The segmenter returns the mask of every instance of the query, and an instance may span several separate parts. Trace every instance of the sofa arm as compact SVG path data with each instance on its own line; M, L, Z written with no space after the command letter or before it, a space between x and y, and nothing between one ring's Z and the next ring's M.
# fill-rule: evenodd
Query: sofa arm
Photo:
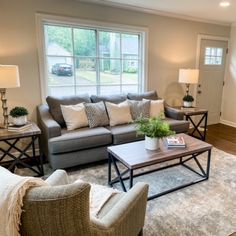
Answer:
M165 115L170 118L178 120L183 120L184 118L184 113L178 109L173 108L168 106L165 106Z
M101 218L91 218L91 228L95 235L105 235L130 236L137 235L142 229L144 225L145 216L147 200L148 190L148 185L144 183L137 183L134 187L127 192L111 209L106 215Z
M69 181L68 176L65 170L61 170L59 169L55 171L44 181L46 182L50 185L53 186L64 185L69 184Z
M56 137L61 135L61 128L59 124L54 120L49 112L49 109L47 105L39 105L37 108L37 116L39 127L41 128L43 136L44 135L45 135L47 140L53 137Z

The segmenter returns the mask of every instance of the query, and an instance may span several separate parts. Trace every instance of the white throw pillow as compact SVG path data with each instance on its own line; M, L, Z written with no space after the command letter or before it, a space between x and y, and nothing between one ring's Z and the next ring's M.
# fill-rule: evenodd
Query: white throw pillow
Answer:
M61 105L61 108L63 116L64 119L68 130L73 130L79 128L88 126L88 121L87 116L85 110L84 104L82 103L78 103L80 104L72 105Z
M114 126L116 125L129 123L133 121L132 118L130 110L130 107L127 101L125 101L118 104L111 103L109 102L105 102L109 118L110 122L110 126Z
M151 101L150 106L150 116L151 118L159 116L163 116L161 117L165 118L164 111L164 101L163 99L159 99L157 100L149 100ZM147 101L147 99L143 99L143 101Z

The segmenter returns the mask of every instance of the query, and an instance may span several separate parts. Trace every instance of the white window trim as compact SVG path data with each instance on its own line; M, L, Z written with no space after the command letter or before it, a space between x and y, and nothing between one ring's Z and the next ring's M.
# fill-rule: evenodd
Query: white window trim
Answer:
M68 26L74 25L79 26L77 25L88 27L98 27L107 30L113 29L124 32L128 30L128 32L138 33L142 35L141 49L142 57L142 62L141 60L143 70L142 71L142 87L145 92L147 90L148 66L148 28L121 24L111 23L99 21L88 20L71 17L58 16L46 14L36 13L36 29L37 43L39 62L40 83L41 87L41 99L44 104L48 93L48 88L46 78L47 78L46 59L46 51L44 45L44 27L43 29L45 23L62 24L66 25L68 22Z

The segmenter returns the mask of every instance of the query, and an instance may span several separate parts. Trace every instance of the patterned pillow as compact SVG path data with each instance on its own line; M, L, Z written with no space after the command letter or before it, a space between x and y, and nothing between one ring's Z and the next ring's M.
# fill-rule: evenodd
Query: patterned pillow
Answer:
M97 127L100 126L107 126L109 123L109 121L106 110L104 103L105 102L100 102L96 103L86 103L84 104L88 120L89 126L91 128Z
M139 101L131 100L127 100L130 105L131 115L132 115L132 119L135 120L140 117L147 118L151 117L150 116L150 103L149 99L148 101Z

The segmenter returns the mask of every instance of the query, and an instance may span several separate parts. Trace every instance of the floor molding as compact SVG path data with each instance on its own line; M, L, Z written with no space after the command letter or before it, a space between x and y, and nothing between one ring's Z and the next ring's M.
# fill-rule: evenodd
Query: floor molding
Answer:
M231 126L235 128L236 128L236 123L226 120L222 119L220 119L220 123L223 124Z

